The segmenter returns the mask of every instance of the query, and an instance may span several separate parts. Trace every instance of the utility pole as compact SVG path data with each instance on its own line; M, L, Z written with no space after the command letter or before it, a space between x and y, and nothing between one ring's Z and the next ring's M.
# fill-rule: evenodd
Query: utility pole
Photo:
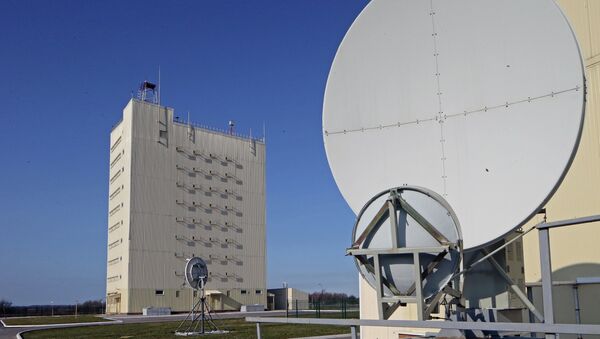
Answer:
M79 316L78 315L78 311L77 313L78 309L78 300L76 300L75 309L75 317Z

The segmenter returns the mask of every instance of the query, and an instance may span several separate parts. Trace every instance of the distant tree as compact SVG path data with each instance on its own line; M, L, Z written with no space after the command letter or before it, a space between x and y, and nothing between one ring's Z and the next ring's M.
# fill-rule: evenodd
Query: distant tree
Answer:
M82 303L78 304L78 308L81 313L84 314L90 314L99 313L103 312L105 305L104 301L102 300L87 300L89 301L85 301Z
M9 301L4 299L0 299L0 307L2 310L2 315L5 316L6 316L7 312L8 309L9 313L12 305L12 302Z
M339 303L345 301L353 303L358 302L358 298L356 296L343 293L326 292L325 290L321 290L323 291L315 292L309 294L309 302L320 302L323 304L330 304Z

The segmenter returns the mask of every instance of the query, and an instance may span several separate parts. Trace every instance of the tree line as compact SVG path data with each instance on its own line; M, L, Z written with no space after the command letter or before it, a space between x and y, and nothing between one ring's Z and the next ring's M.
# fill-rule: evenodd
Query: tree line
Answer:
M328 292L324 291L309 293L309 302L313 303L315 302L319 302L322 304L335 304L343 302L352 303L358 303L359 299L356 296L343 293Z
M105 313L105 302L102 300L90 300L75 304L67 305L38 305L16 306L11 301L4 299L0 299L0 316L4 317L19 316L37 316L60 315L74 315L77 311L77 314L100 314Z

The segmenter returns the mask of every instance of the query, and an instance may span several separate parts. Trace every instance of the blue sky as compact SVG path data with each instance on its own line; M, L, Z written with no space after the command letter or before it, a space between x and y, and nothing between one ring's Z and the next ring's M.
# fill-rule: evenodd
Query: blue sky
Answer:
M0 1L0 104L2 157L0 172L0 298L7 298L16 304L63 303L103 297L105 289L108 156L109 133L134 89L144 79L154 80L161 65L162 103L174 108L184 118L190 110L192 121L225 129L229 119L235 120L238 132L258 134L265 122L267 130L267 226L268 286L277 288L283 282L308 291L320 290L320 284L327 290L358 294L357 273L351 259L343 255L349 243L354 216L339 193L327 164L321 137L321 112L323 95L329 68L341 39L367 1L330 0L274 1L183 1L171 2L133 1L13 1Z

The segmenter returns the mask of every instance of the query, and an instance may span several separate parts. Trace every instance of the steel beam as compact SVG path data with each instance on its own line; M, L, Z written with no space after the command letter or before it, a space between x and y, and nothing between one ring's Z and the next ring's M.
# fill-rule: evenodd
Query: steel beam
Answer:
M376 290L377 306L379 319L383 319L384 314L383 305L383 290L381 272L381 267L379 261L379 256L377 253L374 257L375 279L376 286Z
M361 234L355 241L353 245L353 247L359 247L373 229L375 226L379 225L381 219L387 216L388 210L387 204L383 204L383 205L378 212L374 217L369 224Z
M357 339L358 337L357 338L357 333L356 326L352 326L350 327L351 331L351 339Z
M399 247L398 240L398 227L396 205L394 201L396 199L392 197L391 199L386 201L386 203L388 207L388 212L390 223L392 243L392 247L394 248L398 248Z
M394 303L398 302L403 303L413 303L417 301L415 297L409 296L390 296L388 297L382 297L381 300L386 303Z
M569 219L551 222L545 222L537 226L538 229L545 229L559 227L574 225L586 223L596 222L600 222L600 215L593 215L595 216L590 216L579 218Z
M426 253L437 253L449 250L448 249L448 246L438 246L436 247L424 247L402 248L384 248L376 249L378 248L358 249L350 248L346 250L347 255L357 256L360 255L380 255L403 254Z
M540 259L541 273L542 287L544 324L553 324L554 322L553 302L552 289L552 273L550 251L549 232L548 228L543 228L539 230L539 241Z
M447 245L451 243L444 235L440 232L424 217L415 209L404 199L400 195L399 194L397 198L400 205L400 207L428 232L435 239L442 245Z
M414 275L415 283L415 293L417 308L417 320L423 321L424 310L423 305L424 304L422 286L421 273L421 269L419 253L414 253L413 256Z
M502 266L497 262L493 256L489 256L488 260L496 270L507 283L513 291L521 301L528 309L540 322L544 322L544 316L542 315L528 298L527 296L518 286L506 272ZM483 254L488 254L487 250L482 250Z
M600 335L600 325L580 324L558 324L536 323L496 322L467 322L441 321L429 320L425 321L405 320L384 320L362 319L336 319L314 318L289 318L267 317L246 317L246 321L250 322L271 323L306 324L344 326L361 326L384 327L419 328L444 329L469 330L497 331L504 332L527 332L550 333L593 335Z

